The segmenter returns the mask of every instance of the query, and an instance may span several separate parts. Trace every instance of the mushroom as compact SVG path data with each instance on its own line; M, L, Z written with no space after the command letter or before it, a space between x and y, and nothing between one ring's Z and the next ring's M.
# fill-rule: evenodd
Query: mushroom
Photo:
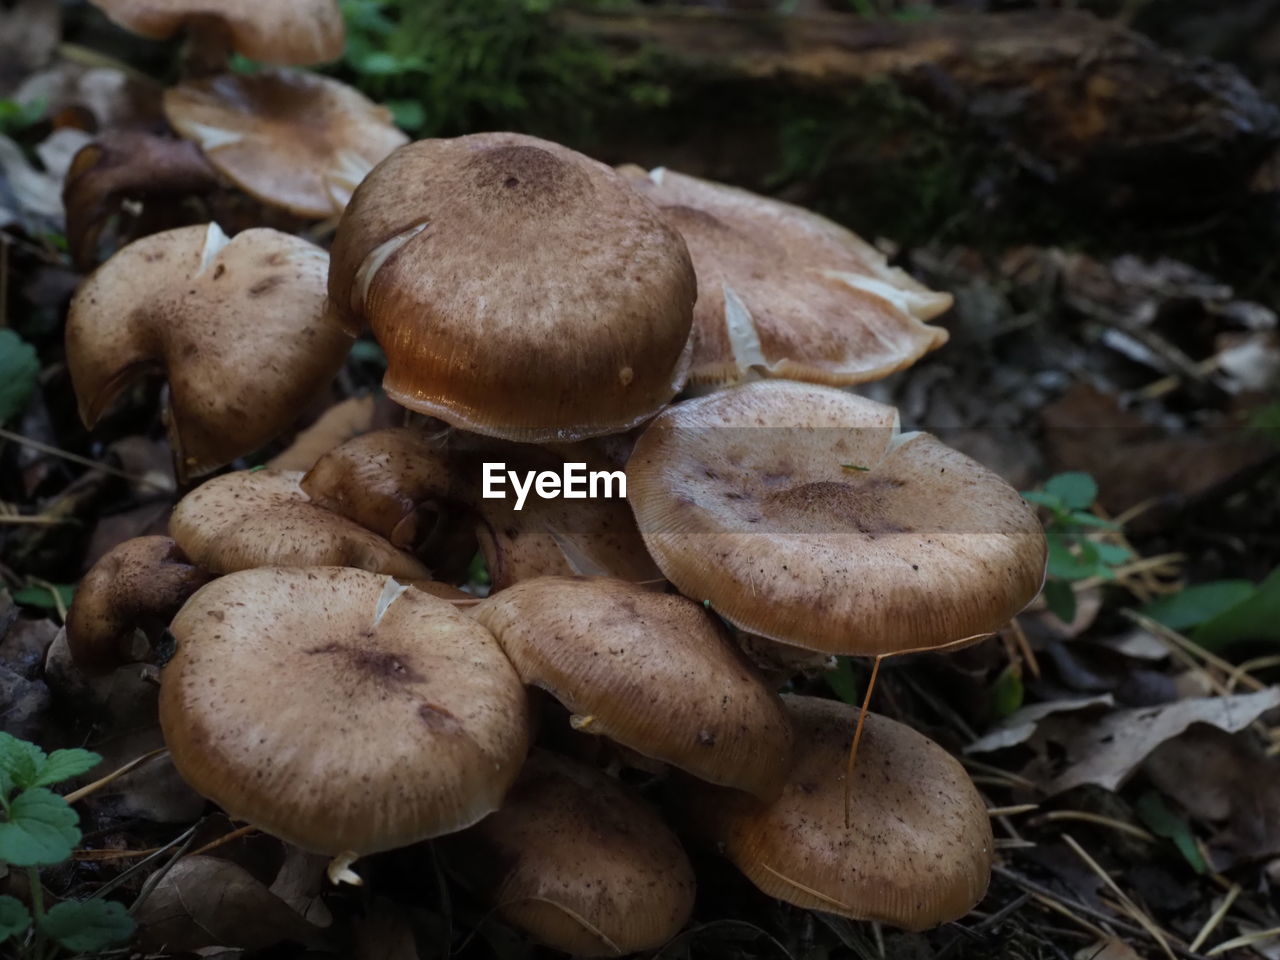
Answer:
M168 428L179 480L206 473L262 446L287 428L300 407L329 382L341 366L351 342L326 308L324 282L327 258L323 250L295 237L269 229L250 229L229 240L214 223L158 233L125 246L84 281L72 301L66 327L67 359L83 422L91 429L130 382L154 365L162 366L169 383Z
M125 541L104 554L78 584L66 621L66 636L72 661L86 673L103 674L132 660L131 649L135 627L157 635L194 591L210 579L210 574L189 563L173 539L161 536L146 536Z
M388 356L384 389L395 402L476 433L526 442L566 441L622 431L652 416L678 391L685 379L696 282L684 243L653 206L608 167L560 145L515 133L493 133L409 143L378 164L356 191L339 224L332 249L330 295L352 330L368 324Z
M618 956L660 947L683 928L692 911L695 889L694 872L678 840L653 810L605 774L544 751L535 751L500 809L467 832L451 837L445 846L464 882L492 903L502 920L544 945L578 957Z
M787 785L780 798L768 803L742 793L690 782L686 798L692 828L710 839L761 891L792 904L861 920L877 921L910 930L927 929L962 917L982 899L989 881L994 845L985 803L960 763L935 743L905 725L874 714L868 714L846 822L844 758L849 749L855 710L839 702L810 697L783 695L796 735L796 755Z
M666 576L685 595L706 603L742 630L788 644L825 652L871 656L942 646L993 632L1037 596L1045 571L1046 541L1033 509L1000 477L926 433L899 433L895 409L832 388L782 381L758 381L681 403L662 412L641 435L627 468L629 498L648 550Z
M604 578L549 578L527 580L491 596L472 611L472 615L495 635L525 683L546 690L572 712L574 729L607 737L643 755L679 767L705 780L768 797L779 792L791 757L792 733L779 699L733 645L722 625L698 604L677 595L656 593L630 583Z
M429 578L429 572L419 561L349 519L310 502L298 484L302 474L261 469L228 473L208 481L179 500L170 517L170 533L185 553L203 568L219 574L265 566L346 566L412 580Z
M409 139L393 125L390 112L337 80L304 72L279 69L249 75L231 73L185 82L164 92L164 111L171 125L182 136L197 143L212 166L255 199L302 217L321 218L338 216L346 206L356 186L378 162Z
M147 39L168 40L185 29L211 50L207 55L215 63L232 50L254 60L274 64L306 65L332 61L341 56L345 46L345 27L337 0L215 0L90 0L116 24Z
M951 295L930 291L902 270L888 266L884 255L853 233L810 211L735 188L658 168L646 175L640 168L623 167L635 187L660 206L665 217L686 239L698 277L698 297L694 315L692 383L721 383L741 380L752 374L845 386L877 379L907 367L949 339L946 330L924 324L951 307Z
M490 633L447 601L366 571L330 567L249 569L214 580L189 600L171 625L178 649L161 674L160 721L174 763L186 782L229 813L306 850L349 858L405 845L465 828L497 809L525 758L529 739L526 696L518 678Z

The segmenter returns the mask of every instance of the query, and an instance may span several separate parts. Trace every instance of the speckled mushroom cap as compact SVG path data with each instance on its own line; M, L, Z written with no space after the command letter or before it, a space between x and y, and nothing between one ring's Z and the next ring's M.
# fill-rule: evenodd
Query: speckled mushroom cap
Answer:
M164 92L164 112L178 134L197 143L213 167L257 200L303 217L325 218L341 214L356 187L376 164L409 139L394 126L390 112L339 81L309 73L281 69L251 74L226 74L185 82Z
M163 368L169 384L168 428L180 477L200 476L260 447L288 428L301 407L333 379L352 343L327 308L324 281L328 258L323 250L296 237L269 229L249 229L230 239L214 224L180 228L148 236L124 247L84 281L71 303L65 332L68 365L84 423L92 428L131 381L157 365Z
M152 622L166 624L195 590L209 580L210 574L190 564L173 539L163 536L146 536L124 541L102 556L78 584L67 616L66 635L71 658L79 669L92 673L105 673L130 661L128 648L134 628Z
M185 553L203 568L219 573L269 566L346 566L407 579L430 579L430 573L419 561L349 519L310 502L299 486L300 473L251 470L225 474L208 481L188 494L174 507L169 526L170 533Z
M496 636L525 683L547 690L574 714L577 729L605 736L648 757L678 766L702 779L766 797L777 794L790 762L792 734L780 701L732 643L722 625L699 605L681 596L656 592L608 578L542 578L526 581L495 594L475 608L472 615Z
M796 732L796 757L786 788L777 800L767 804L747 795L699 784L691 786L686 801L694 829L712 841L763 892L798 906L914 930L927 929L962 917L982 899L989 881L994 845L985 803L960 763L935 743L903 724L872 714L867 716L853 776L850 826L845 825L845 769L858 711L842 703L810 697L783 695Z
M1046 547L1043 530L1031 507L1000 477L926 433L898 434L895 409L832 388L782 381L761 381L728 389L669 408L646 428L627 466L629 498L650 554L679 591L710 606L743 630L795 646L832 653L873 655L940 646L995 631L1036 596L1045 573Z
M565 441L623 431L651 416L673 397L685 380L696 281L684 242L653 206L608 167L557 144L518 134L492 133L408 144L380 163L356 191L340 223L333 243L329 293L353 329L368 323L388 357L384 389L398 403L475 433L528 442Z
M332 855L373 853L466 828L497 808L524 761L529 738L526 694L492 635L450 603L373 573L345 568L265 568L234 573L213 582L190 598L171 626L178 650L161 674L160 721L174 763L187 783L228 812L304 849Z
M949 309L952 296L931 291L902 270L888 266L884 255L849 230L802 208L735 188L658 168L647 174L635 167L621 168L636 187L661 207L665 217L686 239L698 277L691 383L735 382L754 372L768 376L843 386L876 379L907 367L948 340L947 330L924 323Z
M390 428L366 433L346 441L322 456L301 480L301 489L316 503L349 518L401 547L412 547L419 539L423 507L450 496L453 483L448 452L443 444L412 428Z
M335 60L342 54L345 44L345 28L337 0L162 0L90 0L115 23L148 39L167 40L189 26L205 27L214 24L228 34L232 48L245 56L265 63L305 65Z
M660 947L680 931L693 911L695 876L680 843L654 811L606 774L546 752L535 750L500 810L472 829L448 841L451 858L466 882L493 903L501 919L547 946L575 956L617 956Z

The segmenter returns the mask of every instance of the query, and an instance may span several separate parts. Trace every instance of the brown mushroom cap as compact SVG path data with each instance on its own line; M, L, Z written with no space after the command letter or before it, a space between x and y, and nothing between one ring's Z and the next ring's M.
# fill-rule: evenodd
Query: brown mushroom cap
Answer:
M356 191L338 227L332 251L331 297L352 327L369 324L389 359L383 388L394 401L473 432L527 442L576 439L622 431L652 415L675 394L685 380L696 280L682 239L661 220L658 210L608 167L557 144L518 134L492 133L408 144L379 164Z
M681 403L655 418L641 437L628 464L628 494L648 550L669 580L688 596L703 601L743 630L796 646L835 653L873 655L940 646L995 631L1037 595L1047 558L1044 532L1032 508L1000 477L927 434L897 434L895 409L831 388L781 381L760 381Z
M177 503L170 519L170 533L187 555L204 568L219 573L269 566L346 566L407 579L429 579L430 574L420 562L349 519L310 502L299 486L300 473L253 470L224 474L201 485Z
M853 233L810 211L746 191L659 168L646 175L640 168L622 168L639 190L660 206L665 217L686 239L698 277L698 300L695 308L691 383L740 381L752 370L768 376L843 386L876 379L907 367L949 339L946 330L923 323L950 308L951 295L930 291L902 270L888 266L884 255Z
M495 904L501 919L545 945L578 957L618 956L659 947L682 929L693 909L695 876L680 843L655 812L606 774L546 752L535 751L499 811L447 843L467 883Z
M90 0L114 22L124 28L149 39L166 40L192 25L206 28L213 23L227 32L233 49L247 57L266 63L304 65L331 61L341 56L345 45L345 27L337 0L201 0Z
M172 539L161 536L146 536L125 541L103 555L78 584L67 618L66 633L71 657L76 666L89 673L104 673L131 660L128 648L133 629L153 623L167 623L189 597L210 578L210 574L190 564Z
M867 716L853 777L850 826L845 825L845 772L857 711L842 703L810 697L783 695L796 732L796 757L786 789L776 801L768 804L742 793L697 784L690 787L688 808L693 822L763 892L798 906L914 930L927 929L963 916L981 900L989 881L994 845L985 803L960 763L935 743L903 724L872 714Z
M66 325L67 359L83 422L91 428L131 381L155 364L163 367L170 386L169 433L181 479L206 473L255 450L286 429L302 405L329 382L343 363L351 342L326 307L324 281L328 260L323 250L296 237L268 229L250 229L229 240L215 224L179 228L147 237L125 246L83 282L72 302Z
M721 624L699 605L681 596L653 592L615 579L551 577L526 581L493 595L475 608L472 615L496 636L525 683L547 690L576 716L578 729L610 738L646 756L678 766L700 778L764 796L775 795L785 778L791 755L791 729L778 698L734 646Z
M465 828L496 809L518 773L528 747L527 703L520 681L489 632L449 603L376 574L344 568L266 568L239 572L214 581L191 598L171 625L178 651L162 672L160 720L173 761L188 784L228 812L304 849L333 855L382 851Z
M164 113L178 134L197 143L212 166L257 200L303 217L325 218L341 214L356 187L376 164L409 139L393 124L390 113L347 85L315 74L281 69L248 75L231 73L183 83L164 92Z

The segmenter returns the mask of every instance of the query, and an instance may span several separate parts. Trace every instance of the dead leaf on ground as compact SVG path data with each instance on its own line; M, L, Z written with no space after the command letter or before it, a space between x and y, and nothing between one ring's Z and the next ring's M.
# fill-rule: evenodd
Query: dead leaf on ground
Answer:
M403 907L382 897L374 899L366 915L355 923L355 953L357 960L419 960L414 934L408 913Z
M1026 742L1034 735L1040 722L1053 714L1091 709L1095 710L1114 706L1114 701L1110 694L1083 698L1058 700L1035 704L1021 708L1009 716L982 737L964 748L965 754L990 753Z
M1141 956L1130 946L1122 941L1112 938L1092 945L1082 949L1075 954L1074 960L1142 960Z

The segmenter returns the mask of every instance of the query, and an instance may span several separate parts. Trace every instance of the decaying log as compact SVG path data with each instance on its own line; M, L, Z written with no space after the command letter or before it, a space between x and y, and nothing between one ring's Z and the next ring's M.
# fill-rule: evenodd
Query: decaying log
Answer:
M706 80L770 85L779 90L836 93L887 77L922 102L1011 150L1024 167L1047 182L1092 181L1108 184L1107 205L1117 207L1153 202L1211 209L1223 197L1246 192L1252 175L1280 141L1280 113L1232 66L1168 52L1136 33L1081 12L943 15L916 22L865 19L843 14L796 16L690 9L654 8L638 13L564 13L563 28L603 46L624 64L639 53L671 65L678 97L680 75Z

